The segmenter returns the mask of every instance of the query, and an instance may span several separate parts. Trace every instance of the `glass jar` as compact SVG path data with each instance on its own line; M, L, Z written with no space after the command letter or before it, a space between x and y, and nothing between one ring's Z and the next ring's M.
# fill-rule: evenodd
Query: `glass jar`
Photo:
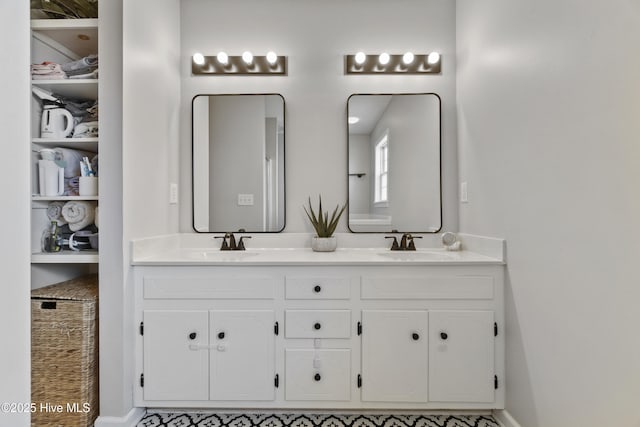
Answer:
M41 248L43 252L60 252L62 249L62 235L56 221L52 221L49 227L43 231L41 242Z

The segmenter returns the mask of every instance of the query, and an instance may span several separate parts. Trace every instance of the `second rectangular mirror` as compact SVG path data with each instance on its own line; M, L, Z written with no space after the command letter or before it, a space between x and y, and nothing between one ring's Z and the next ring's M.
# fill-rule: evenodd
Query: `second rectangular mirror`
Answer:
M285 118L284 99L280 94L260 94L256 95L198 95L193 98L192 107L193 225L196 232L225 232L243 229L247 232L278 232L284 230L285 220L284 139L285 131L284 122Z
M420 94L358 94L350 96L348 102L348 153L349 229L353 232L391 232L434 233L439 231L442 225L441 190L441 159L440 98L435 93Z

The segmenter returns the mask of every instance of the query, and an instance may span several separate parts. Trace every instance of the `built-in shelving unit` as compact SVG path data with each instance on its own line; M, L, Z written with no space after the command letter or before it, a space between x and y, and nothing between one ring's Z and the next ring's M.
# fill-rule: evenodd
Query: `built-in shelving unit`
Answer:
M43 231L48 225L47 208L50 202L57 201L63 202L74 201L99 201L99 196L59 196L55 197L41 196L38 186L38 168L39 150L46 148L57 148L76 149L98 154L99 148L99 138L66 138L52 139L40 137L40 119L42 112L41 103L36 97L32 97L32 136L31 141L32 159L31 164L32 188L31 241L32 251L31 262L45 268L55 269L62 264L69 264L71 269L74 264L96 264L99 260L98 250L73 251L65 250L55 253L42 253L40 247L40 239ZM32 36L31 55L31 62L35 64L47 61L61 64L80 59L91 54L98 54L98 19L38 19L31 21ZM32 79L32 85L65 98L91 100L98 100L99 79ZM84 272L76 269L78 273Z

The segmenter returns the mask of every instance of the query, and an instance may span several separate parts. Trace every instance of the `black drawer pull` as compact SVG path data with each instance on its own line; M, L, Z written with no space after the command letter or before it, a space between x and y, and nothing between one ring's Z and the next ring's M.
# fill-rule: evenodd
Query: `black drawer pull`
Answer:
M314 380L316 381L320 381L321 379L321 375L318 373L317 372L314 376Z
M412 332L412 338L415 342L416 341L420 339L420 335L419 334L414 332L413 334Z
M445 332L440 332L440 338L443 340L447 340L448 338L448 334Z
M218 336L219 339L224 339L225 337L225 332L219 332L217 336Z
M320 285L315 285L313 289L315 293L320 293L322 289Z
M195 332L193 332L189 334L189 338L190 340L194 340L197 336L197 333Z
M320 330L321 328L321 324L319 323L315 323L314 325L314 329L316 330Z

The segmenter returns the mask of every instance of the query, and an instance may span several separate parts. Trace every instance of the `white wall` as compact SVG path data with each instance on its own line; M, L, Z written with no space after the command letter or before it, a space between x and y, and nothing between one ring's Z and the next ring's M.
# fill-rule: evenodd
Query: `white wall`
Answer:
M0 128L2 132L2 148L5 160L0 172L1 181L5 183L3 194L5 208L0 211L0 218L4 226L4 244L0 246L0 255L3 278L0 287L0 335L3 341L0 353L0 402L30 402L30 253L30 243L28 235L30 227L30 177L26 169L30 158L30 130L29 126L30 108L29 53L30 49L29 2L2 1L0 5L0 26L3 38L12 42L3 44L4 61L0 70L0 80L11 84L3 84L3 95L7 102L0 103ZM29 415L22 413L6 413L0 414L0 427L26 427L30 425Z
M191 193L191 158L190 109L193 96L204 93L282 93L286 103L286 232L312 232L302 208L309 196L315 199L320 192L328 207L347 200L347 134L346 111L347 99L352 93L438 92L443 98L444 229L457 229L457 206L455 199L457 184L455 96L455 4L449 1L427 0L404 0L377 2L366 0L318 0L299 2L287 0L270 0L268 4L260 0L235 1L231 0L182 0L181 69L182 78L180 176L181 189L180 232L192 232ZM289 72L287 77L225 77L191 76L190 57L196 50L212 56L221 50L237 56L247 49L262 55L272 49L288 57ZM359 51L376 53L384 51L402 53L408 50L423 54L437 49L443 56L443 75L421 76L345 76L343 55ZM346 221L342 219L338 231L346 231Z
M460 207L460 227L463 232L504 237L507 241L507 410L525 427L553 427L640 426L640 318L638 264L640 249L640 143L640 53L640 3L621 0L602 2L562 1L515 2L507 0L458 0L457 15L460 181L468 181L469 203Z
M177 207L168 204L169 182L177 182L177 154L179 98L179 0L141 0L126 2L109 0L100 4L101 26L104 18L109 17L104 32L109 39L108 56L113 62L105 62L107 76L105 80L101 70L101 90L108 87L116 93L101 94L101 120L110 131L101 132L101 142L118 144L121 137L122 147L104 147L110 154L105 158L101 155L102 169L111 168L116 173L122 167L121 177L113 176L107 192L100 194L116 205L105 207L112 210L115 217L109 219L109 226L120 247L109 247L111 256L102 256L103 242L101 237L100 344L101 407L96 426L109 427L134 419L132 386L135 378L133 346L136 328L133 322L133 290L132 269L130 265L129 243L131 239L177 232ZM101 223L108 217L102 214L105 206L101 206ZM103 97L108 117L103 115ZM122 33L119 33L120 16L122 20Z
M100 30L99 35L100 70L99 94L101 127L100 132L100 222L100 261L99 266L100 288L99 298L100 388L100 416L121 416L131 408L131 373L127 369L128 361L123 352L124 345L123 336L127 328L127 304L123 303L123 295L125 291L124 276L125 266L128 262L123 255L123 229L123 169L122 96L122 0L112 0L99 3Z

